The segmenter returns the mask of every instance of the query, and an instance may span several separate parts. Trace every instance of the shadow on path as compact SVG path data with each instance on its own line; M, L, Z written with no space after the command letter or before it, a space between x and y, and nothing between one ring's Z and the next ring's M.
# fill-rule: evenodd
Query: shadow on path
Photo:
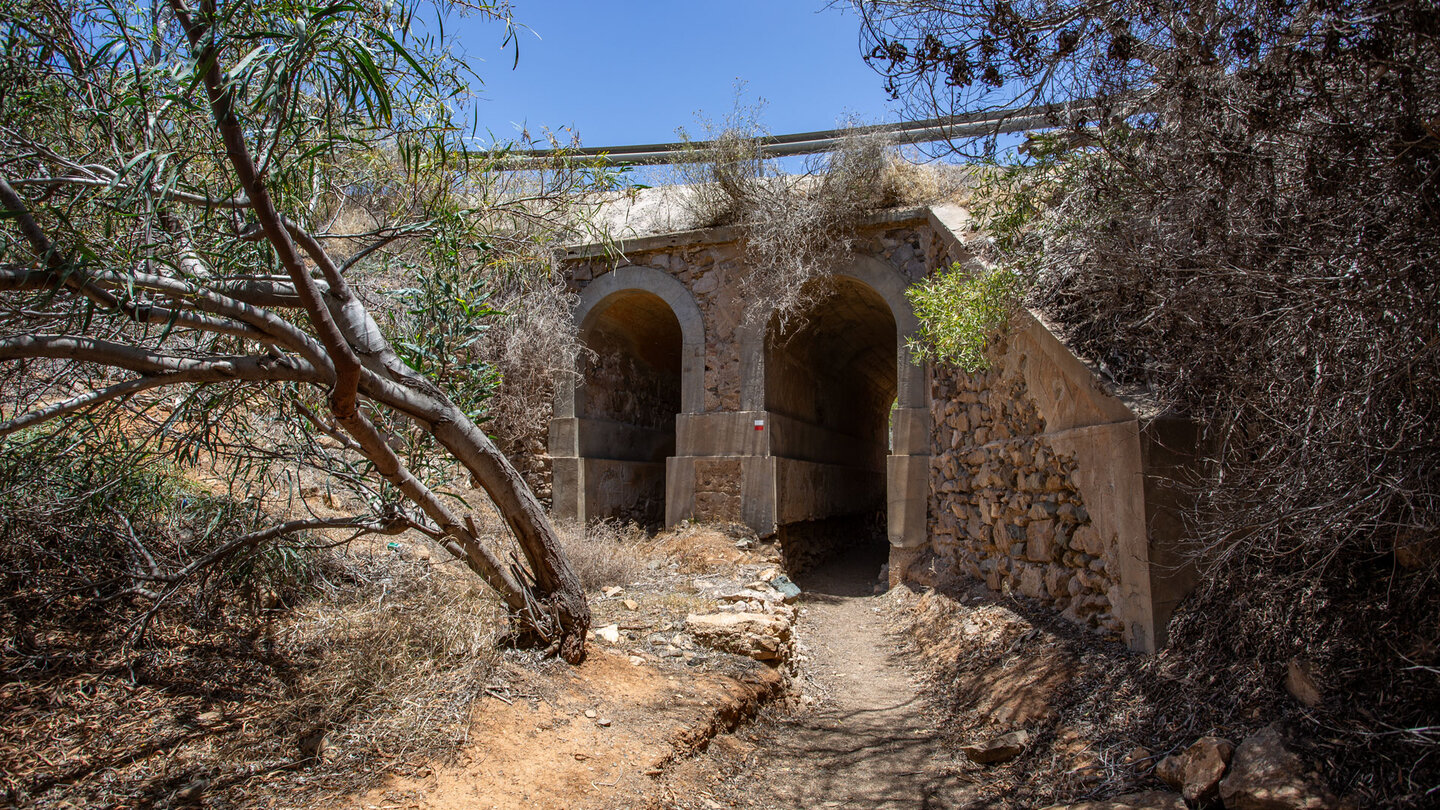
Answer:
M763 728L757 734L761 765L747 775L746 791L755 808L870 808L888 810L964 807L971 798L953 759L924 715L916 689L894 656L894 646L887 635L879 597L873 594L887 548L859 548L796 580L804 590L800 603L807 613L796 630L811 659L805 666L824 694L817 707Z

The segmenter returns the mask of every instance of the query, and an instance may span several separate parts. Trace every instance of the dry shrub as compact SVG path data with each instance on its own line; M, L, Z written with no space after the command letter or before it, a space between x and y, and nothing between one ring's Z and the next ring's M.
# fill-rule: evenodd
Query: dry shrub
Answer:
M690 574L705 574L732 571L749 556L738 547L737 542L748 546L759 542L755 532L744 524L734 523L701 523L685 522L656 536L649 553L654 558L664 564L676 564L678 572Z
M936 163L922 164L913 162L899 151L889 154L879 177L878 208L931 205L946 203L963 205L970 200L976 176L975 170L971 166Z
M729 128L713 139L707 149L696 149L692 161L679 170L693 192L683 199L697 227L733 225L740 230L748 271L741 283L743 297L749 302L745 316L752 321L776 317L782 325L827 297L829 268L851 254L857 230L869 214L885 208L962 201L968 197L973 171L962 166L919 166L906 159L882 134L860 134L843 137L834 150L808 162L803 172L790 176L759 154L760 130L752 123L746 128Z
M323 767L339 773L371 766L381 757L401 759L425 757L452 747L465 737L471 703L481 694L498 658L497 641L505 624L502 607L482 585L456 565L433 565L425 560L408 560L382 549L377 555L363 554L335 563L338 583L324 583L315 599L297 608L275 633L276 649L298 669L279 708L285 730L299 734L325 728L332 751Z
M506 314L495 319L472 351L499 372L499 381L487 402L485 428L541 499L548 502L550 495L550 477L546 443L553 410L556 381L564 375L575 373L577 356L581 349L573 316L576 297L558 277L536 275L498 281L494 298L495 306Z
M1299 27L1313 32L1367 18L1367 40L1385 47L1334 48L1320 33L1299 37L1247 70L1178 70L1158 78L1154 121L1105 132L1102 148L1055 154L1056 194L1010 260L1038 272L1034 300L1068 328L1070 341L1124 383L1148 388L1160 402L1204 425L1206 475L1187 481L1196 505L1189 522L1205 569L1200 589L1176 613L1170 639L1194 667L1210 669L1241 711L1273 699L1292 659L1308 660L1325 686L1327 699L1302 720L1341 780L1370 806L1432 804L1440 777L1440 628L1433 620L1440 606L1440 350L1435 313L1440 310L1440 216L1435 183L1440 172L1440 30L1431 4L1329 5Z
M628 585L636 580L644 568L644 552L649 536L642 526L632 523L623 524L613 520L601 520L585 525L573 522L556 524L556 528L564 553L580 579L585 590L593 592L605 587Z
M1005 103L1001 95L1050 100L1103 96L1095 130L1077 127L1029 139L1024 164L993 173L1004 192L983 219L1003 265L1036 282L1030 301L1064 329L1068 343L1121 385L1146 390L1161 407L1202 426L1200 473L1179 483L1196 504L1186 517L1203 573L1199 589L1178 608L1170 630L1174 654L1221 685L1220 698L1235 714L1277 710L1292 716L1333 767L1329 772L1365 806L1433 806L1440 779L1440 533L1440 204L1440 21L1433 2L1352 0L1330 3L1115 4L1083 0L1073 5L1073 40L1038 63L1027 35L1053 30L1043 4L979 3L906 8L881 39L933 43L938 52L963 55L997 31L1024 32L987 54L998 82L957 91L981 108ZM1291 660L1307 661L1326 691L1320 706L1302 709L1281 691ZM899 46L891 76L942 78ZM1127 106L1143 96L1146 115Z
M708 213L719 222L733 222L740 230L748 272L741 282L741 296L749 302L745 317L752 322L768 320L773 314L782 325L824 298L828 290L824 283L830 267L851 253L856 228L876 204L881 173L886 162L887 144L878 138L852 138L822 160L812 161L800 175L785 175L758 158L755 141L729 131L715 141L715 149L706 157L707 192L692 198L698 206L709 206Z
M783 325L827 296L829 268L851 254L857 229L868 215L882 208L945 201L964 193L969 173L962 169L921 168L905 161L882 134L857 134L842 138L834 150L807 162L799 174L785 174L774 161L762 158L758 147L764 135L751 112L737 116L703 148L695 148L691 161L679 167L680 178L693 190L684 200L696 227L732 225L739 229L749 271L741 283L741 295L749 302L745 316L752 322L768 320L773 314Z
M9 795L30 807L171 805L176 790L202 783L206 806L307 806L330 796L366 788L385 773L453 749L466 738L471 704L484 689L498 659L495 636L502 625L501 607L464 572L411 559L383 549L324 562L326 583L295 611L229 611L214 625L187 623L172 613L157 619L150 646L128 651L112 642L99 626L70 615L41 623L39 637L21 655L5 656L5 672L12 685L0 703L0 727L9 741L3 761ZM319 760L307 757L300 740L323 732L324 752ZM43 673L25 670L39 661L48 662ZM58 704L45 700L47 693L62 697Z

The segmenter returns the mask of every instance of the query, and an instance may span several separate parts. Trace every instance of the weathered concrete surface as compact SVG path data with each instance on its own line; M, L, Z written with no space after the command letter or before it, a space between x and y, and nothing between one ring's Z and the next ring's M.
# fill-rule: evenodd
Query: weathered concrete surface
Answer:
M619 245L624 257L611 256L598 247L576 248L568 254L567 276L581 297L576 315L583 343L595 354L575 377L560 382L549 451L555 457L556 513L578 519L644 515L669 525L684 520L741 520L763 535L789 523L887 511L892 542L915 547L924 543L928 441L928 369L911 362L905 343L917 324L903 293L911 283L950 259L924 208L879 215L865 228L856 258L834 270L835 294L788 332L745 325L745 303L735 294L746 268L732 228L633 239ZM658 403L679 401L665 421L656 418ZM674 318L673 328L660 328L662 303ZM664 464L661 483L648 465Z

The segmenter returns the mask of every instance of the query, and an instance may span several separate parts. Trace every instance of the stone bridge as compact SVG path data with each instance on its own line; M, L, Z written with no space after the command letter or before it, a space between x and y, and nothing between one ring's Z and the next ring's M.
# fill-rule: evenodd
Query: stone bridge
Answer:
M1037 320L1022 315L995 371L977 376L914 362L906 346L917 325L904 291L936 268L974 261L966 246L968 214L954 206L877 213L860 230L852 258L832 268L831 294L787 327L747 321L739 283L748 270L736 229L723 227L573 247L565 256L565 277L580 296L575 318L586 352L576 373L559 381L550 433L554 510L560 518L587 520L612 517L668 526L688 520L742 522L763 536L779 533L788 566L803 567L827 551L805 540L845 520L882 528L889 543L890 579L938 584L968 576L1048 602L1082 625L1123 635L1136 649L1153 649L1163 638L1164 621L1192 575L1177 557L1173 498L1161 485L1174 448L1138 409L1109 390Z

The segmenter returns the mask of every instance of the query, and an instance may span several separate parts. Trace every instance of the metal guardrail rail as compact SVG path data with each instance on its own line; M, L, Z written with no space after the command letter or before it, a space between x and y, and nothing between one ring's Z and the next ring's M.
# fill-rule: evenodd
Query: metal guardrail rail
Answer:
M989 111L916 121L760 137L759 154L765 158L813 154L829 151L844 138L871 135L885 135L898 144L916 144L1056 127L1094 111L1086 103L1035 106L1008 110ZM714 145L712 140L619 146L567 148L510 151L501 163L501 167L519 170L535 167L557 158L579 158L608 165L660 165L687 162Z

